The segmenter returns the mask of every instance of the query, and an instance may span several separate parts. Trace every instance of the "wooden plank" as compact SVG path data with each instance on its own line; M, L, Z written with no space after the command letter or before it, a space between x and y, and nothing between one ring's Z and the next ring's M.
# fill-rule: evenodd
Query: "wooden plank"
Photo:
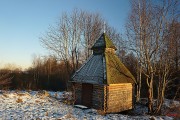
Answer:
M133 88L131 83L124 83L126 84L122 83L124 84L112 84L107 87L108 96L107 97L107 112L120 112L126 110L132 109L132 88Z

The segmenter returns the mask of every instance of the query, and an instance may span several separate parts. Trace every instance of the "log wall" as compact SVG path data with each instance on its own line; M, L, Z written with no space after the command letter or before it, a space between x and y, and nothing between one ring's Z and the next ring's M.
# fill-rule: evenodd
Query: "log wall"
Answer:
M98 109L99 110L103 110L107 113L114 113L123 111L132 109L133 105L133 87L131 83L123 83L121 84L100 85L93 85L92 101L92 108ZM82 104L82 84L80 83L76 83L74 84L76 89L75 90L76 101L75 104Z
M102 85L93 85L93 95L92 100L93 106L92 107L99 110L103 110L104 100L104 86Z
M112 113L119 112L127 110L132 109L133 102L132 95L133 87L132 89L132 84L130 83L124 83L122 84L112 84L107 86L107 108L106 113Z
M80 83L76 83L74 84L75 92L75 104L81 104L82 102L82 97L81 99L82 91L82 84Z

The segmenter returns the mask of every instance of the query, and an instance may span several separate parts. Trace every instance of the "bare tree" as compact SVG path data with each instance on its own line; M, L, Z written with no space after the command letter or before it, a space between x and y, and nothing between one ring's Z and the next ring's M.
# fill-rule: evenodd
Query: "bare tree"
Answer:
M63 13L57 25L58 26L53 27L51 26L48 31L44 36L40 38L42 43L44 47L50 50L58 58L65 63L66 67L67 74L69 75L69 78L67 78L67 82L73 72L79 68L79 63L83 63L82 62L80 62L85 60L92 54L90 49L93 44L98 37L102 34L103 28L103 20L101 16L99 14L95 13L95 14L84 11L81 11L76 9L71 13L73 14L68 15L67 13ZM109 32L107 33L112 33L111 36L115 38L116 36L116 40L118 39L117 32L110 27L107 28L109 28Z
M82 11L83 19L83 40L84 38L83 42L82 40L85 54L85 59L86 59L90 56L92 51L90 50L92 49L90 49L93 44L98 38L102 33L103 23L103 18L99 15L101 14L96 13L92 14L94 13L89 13L85 11Z
M165 41L168 35L167 30L169 29L169 25L172 21L169 16L171 15L171 9L176 6L177 2L176 0L169 1L167 2L166 0L162 1L162 5L156 4L149 0L141 0L137 1L133 1L132 4L132 12L129 18L129 21L127 25L127 34L130 41L131 39L131 49L136 55L138 59L137 68L138 72L136 73L138 74L137 81L138 85L137 92L137 97L140 97L141 75L142 74L146 76L146 81L148 88L148 109L149 113L153 113L156 114L160 112L161 106L163 102L165 89L170 75L170 73L169 56L165 56L167 48L166 43ZM157 75L159 80L158 93L158 97L155 110L153 110L153 103L154 91L153 87L156 79L155 78ZM136 99L139 100L139 98Z
M7 73L5 74L1 74L0 77L0 89L7 88L8 87L7 84L8 86L11 82L12 77L9 77L11 76Z
M40 55L39 56L35 55L33 55L32 68L33 66L33 82L34 88L36 88L41 85L39 85L40 81L39 82L40 78L41 69L42 61ZM31 82L30 84L32 85Z
M77 44L76 42L77 38L74 38L75 36L73 32L70 32L76 30L76 28L72 28L74 23L73 22L75 21L71 21L72 19L73 18L69 18L65 12L60 19L60 20L57 26L55 27L50 27L49 30L45 36L41 38L41 40L44 46L51 51L61 60L66 64L66 70L69 75L70 73L70 56L72 61L73 58L74 60L74 52L76 52L76 46L72 46ZM75 19L74 17L73 20Z
M173 66L175 66L175 70L178 71L179 71L180 57L180 51L179 53L180 49L180 23L174 18L172 21L172 23L170 23L168 31L169 35L167 37L166 42L168 46L168 48L167 48L170 53L170 54L172 61L171 60L172 64L176 64Z

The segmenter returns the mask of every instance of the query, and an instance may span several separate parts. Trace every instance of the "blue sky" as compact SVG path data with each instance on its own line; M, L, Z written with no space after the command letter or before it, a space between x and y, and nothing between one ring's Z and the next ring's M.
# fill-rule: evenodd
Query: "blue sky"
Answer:
M8 63L17 65L23 68L26 68L32 65L32 57L34 54L39 55L47 55L48 51L44 48L42 46L39 39L47 30L49 26L55 24L58 19L64 11L65 12L70 13L73 9L77 8L91 12L96 12L100 13L103 17L111 26L116 28L120 33L124 33L124 26L128 16L130 9L130 5L129 0L0 0L0 67L4 67Z

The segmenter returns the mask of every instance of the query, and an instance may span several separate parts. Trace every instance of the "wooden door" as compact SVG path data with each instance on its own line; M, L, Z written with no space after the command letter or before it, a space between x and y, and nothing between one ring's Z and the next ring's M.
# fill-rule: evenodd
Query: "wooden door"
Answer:
M89 107L92 107L92 99L93 89L93 85L92 84L84 83L82 85L82 105Z

